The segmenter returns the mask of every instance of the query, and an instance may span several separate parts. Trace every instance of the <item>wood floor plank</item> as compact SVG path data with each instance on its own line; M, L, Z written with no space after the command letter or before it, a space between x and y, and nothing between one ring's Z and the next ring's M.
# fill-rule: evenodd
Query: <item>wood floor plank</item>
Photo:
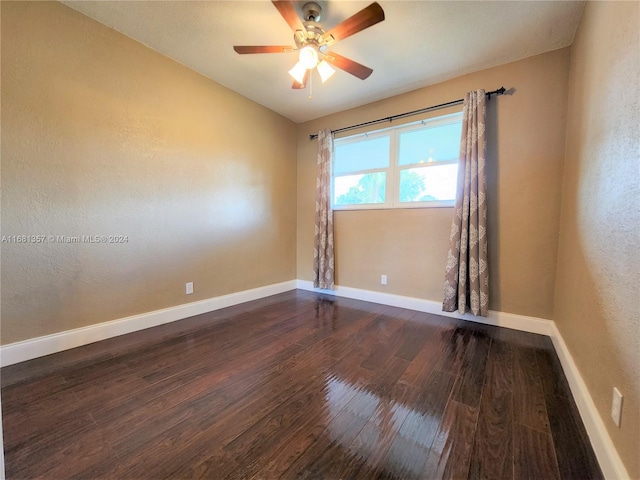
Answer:
M513 478L513 444L512 440L513 424L513 378L511 349L507 343L501 340L493 340L491 345L484 384L469 473L469 479L508 479Z
M375 478L380 471L384 460L407 417L411 411L410 407L420 394L420 390L405 384L396 384L392 393L388 399L381 398L376 410L348 448L350 455L341 462L335 462L333 471L329 472L333 478Z
M333 428L340 422L333 423L335 419L353 399L359 390L338 378L328 378L325 392L328 400L321 408L316 416L309 416L294 429L290 430L278 443L277 447L271 452L267 460L260 469L252 473L251 478L279 478L299 459L302 454L310 448L322 437L329 425Z
M31 455L20 459L19 463L9 462L6 465L7 478L70 478L76 475L88 466L106 460L113 465L118 465L118 457L103 438L98 430L93 430L90 435L84 434L79 441L70 441L58 448L51 448L34 450Z
M532 347L513 346L513 380L514 418L516 422L543 433L549 434L550 430L545 401L544 392L537 364L535 351Z
M548 343L545 348L536 350L536 358L541 375L543 389L546 395L555 395L570 398L571 394L570 388L557 355L554 350L550 339L548 339Z
M394 353L394 356L408 361L412 361L422 349L424 345L426 336L431 333L434 329L427 325L421 324L409 323L403 331L403 337L400 344Z
M318 383L325 381L322 377L317 377L310 380L308 387L293 396L245 428L241 433L230 440L223 440L220 444L225 444L222 449L226 455L230 457L237 451L242 451L242 465L233 472L228 473L228 478L245 478L252 472L258 469L260 464L265 462L270 452L277 447L277 443L272 439L280 439L286 436L287 432L297 427L311 411L317 411L322 409L323 401L317 397ZM211 458L207 458L204 462L209 462Z
M187 419L198 420L198 424L202 430L218 423L223 419L230 420L227 416L229 411L235 411L234 426L240 425L238 417L248 411L251 418L259 412L255 405L267 410L274 408L282 398L286 398L305 385L299 382L291 382L289 375L303 375L303 365L297 362L294 355L281 363L272 365L270 370L259 369L259 373L253 372L247 377L232 377L220 379L219 371L204 375L180 389L173 390L146 405L142 412L138 409L130 415L112 421L105 429L109 434L110 442L121 456L141 446L143 441L147 441L162 433L162 429ZM296 367L283 373L279 370L288 362ZM145 435L141 435L138 429L131 431L131 425L139 425L146 430ZM144 418L151 411L153 415L153 421L144 423ZM228 435L228 429L220 431ZM265 388L268 395L261 394ZM292 383L291 389L284 388Z
M4 390L2 393L3 408L7 413L3 416L4 422L8 423L24 421L27 417L33 419L38 418L42 418L59 413L60 407L75 403L77 398L70 388L70 385L60 376L55 379L55 383L48 378L43 378L42 381L32 385L16 388L10 387L11 391L11 395L5 395ZM22 395L18 394L22 391Z
M323 478L327 471L331 470L333 460L340 451L352 443L375 411L378 401L375 395L363 389L359 389L343 409L335 416L322 433L319 439L303 452L282 476L290 478Z
M109 473L109 478L165 478L172 468L173 464L179 460L181 451L192 442L199 430L197 425L187 419L167 429L161 437L157 437L154 441L147 443L147 446L136 455L124 461L120 460Z
M399 381L413 386L419 389L429 377L437 365L453 334L454 329L446 326L440 323L432 328L426 331L423 337L423 346L411 362L407 369L403 374Z
M117 462L117 457L104 437L104 433L96 425L90 413L83 412L82 409L76 409L75 415L69 415L65 418L57 415L49 422L40 422L38 426L40 430L30 430L31 433L38 432L27 440L7 451L7 478L69 478L86 466L90 466L101 461L107 461L112 464Z
M450 375L438 371L434 371L413 403L413 407L406 416L388 450L387 454L379 468L380 478L422 478L425 464L429 451L438 431L455 379Z
M279 343L281 347L287 347L286 343L282 342L282 338L287 338L289 344L294 342L314 328L302 320L311 312L311 306L305 310L299 311L268 322L259 322L258 327L245 325L244 328L251 328L252 334L250 338L243 338L236 335L217 331L213 334L207 333L202 335L187 349L183 349L176 355L168 355L166 359L158 359L157 354L150 358L151 368L142 377L151 384L189 369L193 366L192 358L204 356L212 351L216 352L214 359L216 365L223 367L231 360L242 358L245 353L254 353L259 348L267 348L272 344ZM145 371L144 366L138 366L137 369ZM230 340L219 340L225 337L230 337ZM239 324L234 328L240 328ZM180 359L175 361L176 356Z
M393 356L395 351L400 345L404 337L407 324L407 320L398 320L400 321L388 322L391 325L378 333L376 342L370 346L370 350L365 359L361 362L360 367L370 370L375 370L379 369Z
M487 360L492 339L482 332L478 332L471 335L468 341L460 373L452 394L453 399L474 408L479 407Z
M515 424L513 433L514 451L514 479L519 480L542 479L555 480L561 478L558 468L551 435L534 430L524 425Z
M460 374L468 348L468 343L474 333L463 326L456 325L450 335L446 334L447 341L437 359L435 369L440 371L457 377Z
M286 428L292 427L290 416L297 418L295 414L287 413L287 409L291 408L288 403L293 402L296 412L305 412L299 406L303 405L310 406L317 397L316 389L309 392L309 387L299 381L294 383L295 387L284 391L274 398L271 404L271 411L266 411L262 417L260 411L250 403L243 409L247 414L242 417L237 413L242 413L241 405L235 405L234 409L240 412L229 415L225 420L230 426L217 425L217 429L224 432L224 436L220 436L215 439L215 443L221 446L226 450L239 448L243 450L243 466L233 473L243 478L247 469L263 459L269 448L264 446L260 439L265 431L270 431L272 435L282 435L283 420ZM283 365L282 378L291 382L296 374L308 377L307 383L317 384L318 380L324 379L326 370L320 370L313 376L309 377L307 370L293 363L287 367L287 361ZM321 340L303 352L306 359L318 358L321 364L326 357ZM351 330L351 335L357 334L357 330L364 327L367 323L355 322L358 327ZM263 395L260 400L261 408L268 407L267 396ZM252 443L251 439L257 437L258 445ZM205 457L204 462L210 462L210 457ZM273 378L269 387L275 386ZM220 458L219 452L213 455Z
M5 409L11 412L23 411L26 408L30 408L33 404L41 401L47 397L68 389L68 384L62 375L56 371L47 375L38 376L34 379L26 380L19 384L14 384L2 388L2 401Z
M430 449L425 467L423 478L455 479L467 478L469 469L478 414L478 409L452 399L448 403L439 429Z
M118 418L126 415L130 412L139 408L163 395L176 389L182 388L194 381L210 372L209 366L202 365L147 386L144 389L132 390L122 395L115 397L109 397L100 405L95 406L92 411L93 416L98 425L106 425Z
M576 480L600 479L604 478L588 439L584 426L579 420L579 414L573 400L563 396L547 395L546 400L555 451L561 478Z
M100 342L2 369L3 421L7 478L155 479L196 478L229 479L313 478L359 479L490 478L602 478L551 343L546 337L377 304L303 291L292 291Z

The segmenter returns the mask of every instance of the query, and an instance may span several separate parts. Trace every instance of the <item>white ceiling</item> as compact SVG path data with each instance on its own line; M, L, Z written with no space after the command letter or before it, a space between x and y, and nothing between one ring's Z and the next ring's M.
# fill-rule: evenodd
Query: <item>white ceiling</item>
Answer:
M308 99L308 90L291 90L292 79L287 72L297 61L297 52L275 54L239 55L232 50L233 45L293 45L292 31L269 0L236 1L63 1L67 5L132 38L296 122L302 122L392 96L472 72L564 47L572 43L585 3L576 1L408 1L378 0L385 12L386 20L333 45L331 50L372 68L374 73L364 81L340 70L323 85L315 72L312 101ZM328 30L372 2L334 1L320 2L324 9L321 24ZM501 85L484 85L477 88L496 88Z

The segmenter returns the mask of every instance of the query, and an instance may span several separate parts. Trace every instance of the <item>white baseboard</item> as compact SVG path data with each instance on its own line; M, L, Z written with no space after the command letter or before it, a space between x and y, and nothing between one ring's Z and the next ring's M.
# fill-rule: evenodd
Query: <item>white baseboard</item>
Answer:
M314 288L312 281L297 280L297 288L322 293L408 309L455 318L534 333L551 336L553 332L553 321L539 318L501 312L489 311L488 317L478 317L468 314L461 314L457 312L442 312L442 303L429 300L349 287L337 286L335 290L323 290Z
M5 345L0 347L0 366L6 366L69 349L129 333L198 315L223 308L296 289L296 280L288 281L185 304L84 327L44 336Z
M593 448L605 478L612 480L621 480L630 478L609 435L602 418L599 413L583 379L557 327L554 322L552 339L555 349L560 361Z
M549 320L490 310L487 318L473 316L468 314L462 315L456 312L443 312L441 302L348 287L336 286L336 290L323 290L314 288L312 281L297 280L297 287L300 289L398 307L503 327L549 336L552 340L566 376L595 453L605 478L612 480L621 480L630 478L617 452L574 361L555 323Z

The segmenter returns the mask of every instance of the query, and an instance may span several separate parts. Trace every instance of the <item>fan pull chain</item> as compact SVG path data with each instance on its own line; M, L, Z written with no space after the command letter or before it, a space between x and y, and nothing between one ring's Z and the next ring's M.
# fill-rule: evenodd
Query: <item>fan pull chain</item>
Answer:
M308 100L312 101L312 85L313 71L309 72L309 93Z

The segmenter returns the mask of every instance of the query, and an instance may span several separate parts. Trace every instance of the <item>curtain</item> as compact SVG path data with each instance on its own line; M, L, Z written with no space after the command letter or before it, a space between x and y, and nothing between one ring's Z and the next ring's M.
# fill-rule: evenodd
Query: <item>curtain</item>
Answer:
M318 137L317 176L316 189L314 251L313 267L314 287L334 290L334 248L333 225L333 214L330 195L333 149L333 135L328 128L319 132Z
M484 89L467 93L464 100L463 119L455 210L451 228L450 245L447 256L444 292L443 311L464 313L470 310L473 315L487 316L489 295L488 288L487 240L486 222L487 216L485 166L485 133L486 99Z

